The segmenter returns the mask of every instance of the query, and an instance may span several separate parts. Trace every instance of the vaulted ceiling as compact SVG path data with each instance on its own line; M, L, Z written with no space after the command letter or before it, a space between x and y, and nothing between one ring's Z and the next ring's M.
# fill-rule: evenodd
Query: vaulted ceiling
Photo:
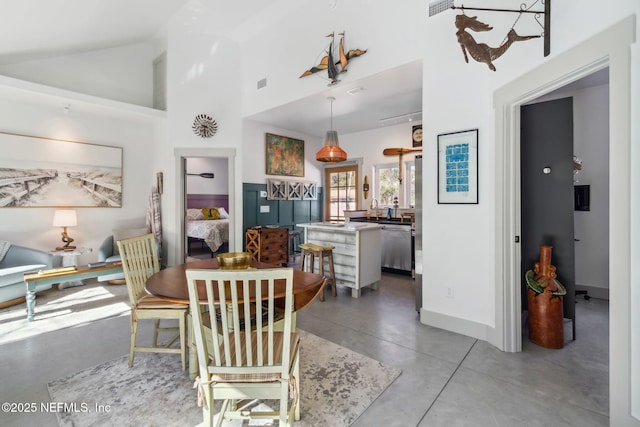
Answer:
M210 0L71 0L63 1L25 0L4 3L0 18L0 64L8 64L119 46L152 39L164 31L170 18L184 7L213 9L220 20L215 23L216 29L241 40L250 27L254 32L256 27L242 24L256 21L253 17L260 15L264 23L273 14L279 13L282 7L298 7L294 0L244 0L240 2L225 2ZM421 111L422 102L421 85L422 75L420 63L413 63L361 81L338 84L317 95L255 115L252 119L307 134L321 136L330 126L330 106L327 96L336 97L333 107L333 127L342 134L394 124L397 120L387 120L381 124L379 120ZM327 82L318 82L324 86Z
M234 1L208 0L22 0L3 3L0 19L0 64L8 64L112 47L149 40L163 34L171 17L186 6L196 12L202 8L215 11L216 22L212 23L216 29L240 41L250 32L256 31L255 16L260 16L259 22L268 22L284 8L292 10L302 6L295 0L250 0ZM330 104L326 97L334 97L333 110L333 128L343 134L396 124L409 119L420 120L422 105L422 64L418 61L357 81L346 81L326 89L324 92L254 115L251 119L311 135L322 136L330 125ZM605 70L576 85L591 86L606 83L608 76Z

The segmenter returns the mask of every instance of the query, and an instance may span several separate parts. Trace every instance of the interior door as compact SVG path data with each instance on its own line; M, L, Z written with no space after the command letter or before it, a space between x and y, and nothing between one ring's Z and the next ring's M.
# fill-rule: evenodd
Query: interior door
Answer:
M567 295L563 298L564 317L573 320L573 336L575 340L575 284L574 231L573 146L573 114L572 97L523 106L521 110L521 245L522 310L527 308L527 291L524 275L539 260L539 245L552 245L552 264L556 266L559 281L567 288Z

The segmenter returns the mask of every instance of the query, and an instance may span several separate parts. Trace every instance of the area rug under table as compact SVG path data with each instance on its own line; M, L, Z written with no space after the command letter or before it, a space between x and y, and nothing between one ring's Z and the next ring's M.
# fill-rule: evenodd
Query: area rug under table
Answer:
M57 417L61 426L193 426L202 423L202 410L197 405L197 393L187 373L181 370L180 358L174 355L147 353L137 353L133 369L128 367L128 355L51 382L48 386L51 400L62 407ZM400 369L386 366L379 362L304 331L299 331L301 338L301 420L294 425L301 426L348 426L401 374ZM239 421L235 423L224 423L229 426L243 424ZM259 425L263 422L249 425Z

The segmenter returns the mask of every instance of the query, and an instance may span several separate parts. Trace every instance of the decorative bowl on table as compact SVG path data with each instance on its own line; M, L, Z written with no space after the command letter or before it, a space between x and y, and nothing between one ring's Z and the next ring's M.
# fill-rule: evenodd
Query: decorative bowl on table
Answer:
M216 259L217 259L220 269L248 269L250 265L251 261L251 254L248 252L231 252L217 255Z

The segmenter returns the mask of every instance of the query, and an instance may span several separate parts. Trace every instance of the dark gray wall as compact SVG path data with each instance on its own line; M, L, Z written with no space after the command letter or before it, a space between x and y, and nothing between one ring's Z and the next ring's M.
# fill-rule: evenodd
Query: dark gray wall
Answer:
M521 201L522 219L521 230L523 311L527 307L526 286L524 275L539 260L539 245L552 245L552 264L557 267L558 280L567 288L567 295L563 298L564 318L575 319L575 267L574 244L574 200L573 177L573 110L572 97L523 106L521 110ZM544 167L551 167L551 173L543 174Z

